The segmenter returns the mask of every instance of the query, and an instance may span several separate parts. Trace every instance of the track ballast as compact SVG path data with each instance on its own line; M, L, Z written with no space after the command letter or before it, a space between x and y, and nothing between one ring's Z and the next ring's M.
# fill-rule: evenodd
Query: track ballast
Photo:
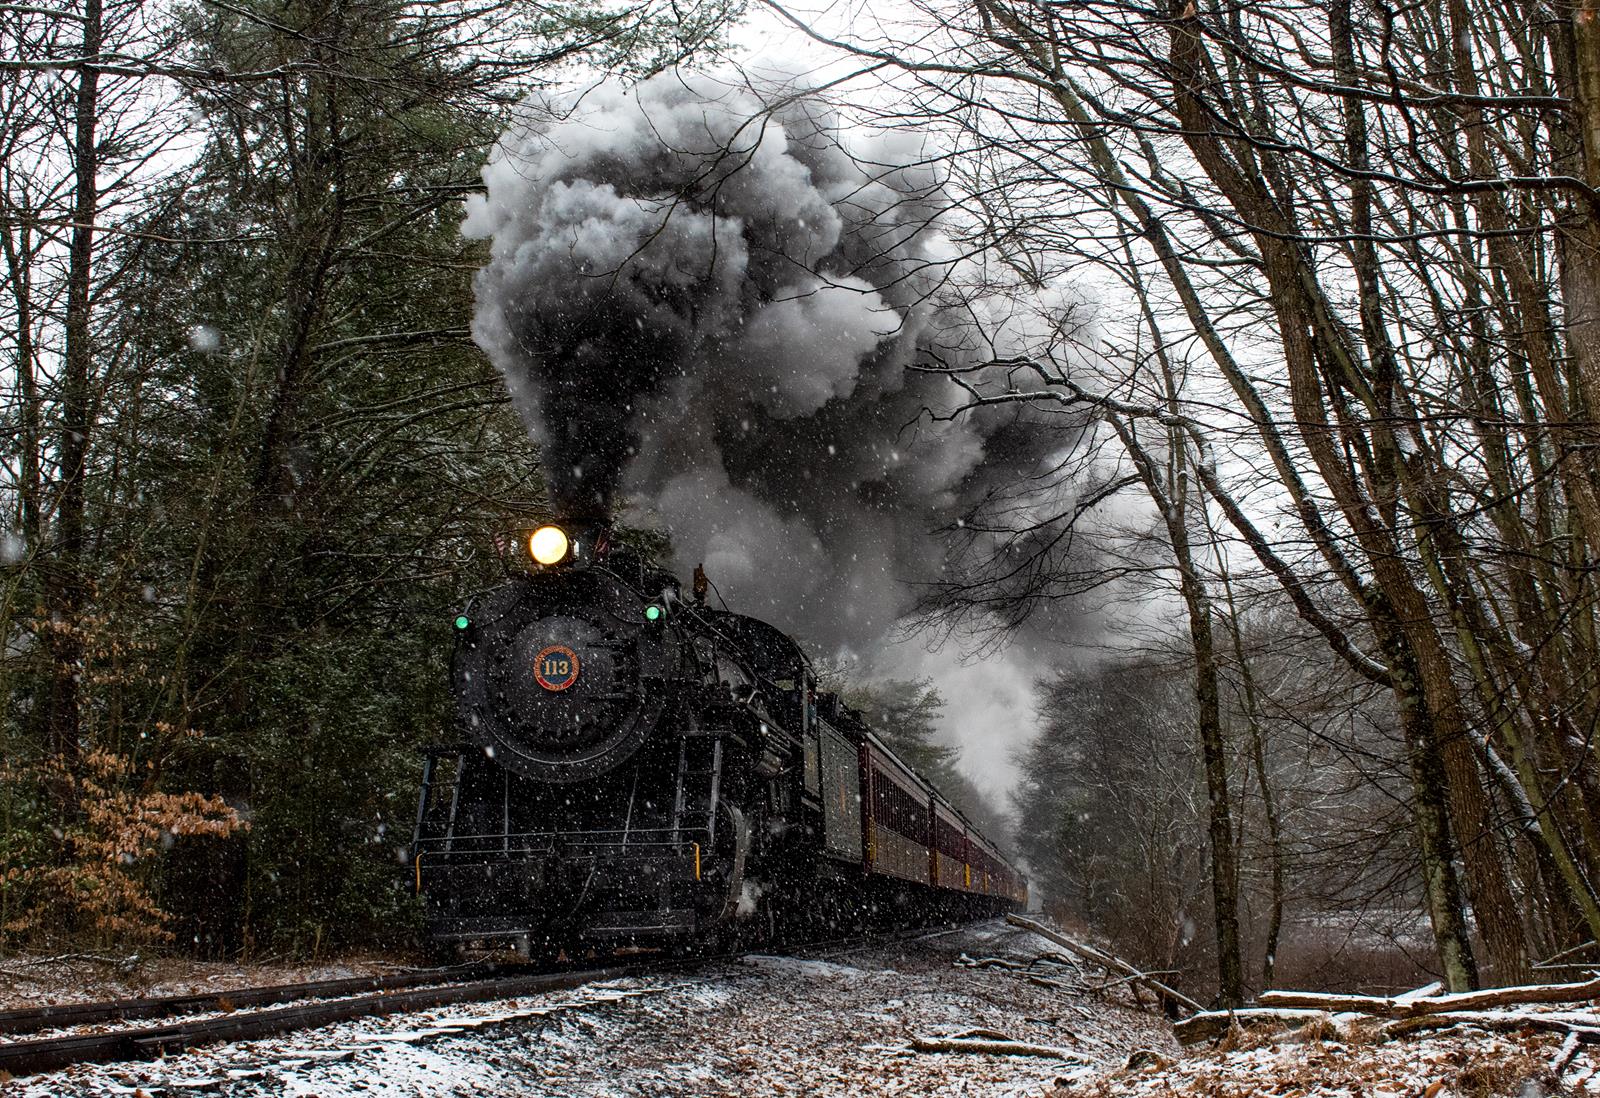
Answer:
M146 1060L214 1043L258 1039L360 1018L571 989L592 983L671 971L734 958L738 953L702 957L662 959L568 971L483 974L484 967L240 989L213 993L55 1006L0 1012L0 1034L34 1033L43 1029L203 1012L208 1016L155 1025L86 1033L76 1032L17 1041L0 1040L0 1073L19 1076L58 1070L75 1064ZM939 936L953 931L926 928L861 936L797 947L800 954L834 956L892 941ZM242 1010L238 1007L291 1003L271 1009Z

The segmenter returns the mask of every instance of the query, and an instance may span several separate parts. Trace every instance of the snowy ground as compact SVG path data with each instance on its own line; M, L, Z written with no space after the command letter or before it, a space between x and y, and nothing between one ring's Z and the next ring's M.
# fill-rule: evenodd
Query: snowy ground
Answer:
M0 1083L0 1098L225 1096L318 1098L419 1096L641 1098L794 1095L955 1095L1048 1098L1232 1098L1478 1098L1600 1094L1590 1049L1532 1029L1499 1033L1469 1028L1385 1041L1374 1019L1315 1025L1294 1033L1245 1032L1180 1053L1163 1018L1132 1006L1128 990L1094 969L1024 965L1053 950L1050 943L1002 924L988 924L938 937L809 958L754 956L685 973L616 981L508 1000L346 1023L272 1039L208 1048L160 1061L96 1065ZM916 1043L963 1035L1037 1046L1055 1057L916 1050ZM228 972L171 977L180 986L211 986L249 972ZM971 962L999 958L1024 964L976 966ZM290 978L278 969L267 982Z
M425 1095L528 1096L963 1095L1044 1095L1061 1079L1098 1077L1121 1066L1136 1048L1173 1057L1175 1047L1163 1019L1127 1005L1120 990L1097 995L1100 974L1060 967L1049 974L1056 987L1033 983L1023 971L956 964L961 957L1032 959L1052 946L1029 934L994 923L940 937L876 947L822 959L751 957L698 972L627 980L499 1002L442 1008L405 1016L361 1020L266 1040L205 1049L155 1062L94 1065L0 1084L3 1097L214 1094L316 1097ZM973 1032L1061 1050L1063 1058L913 1051L912 1041Z
M1591 1088L1595 1067L1582 1053L1557 1073L1551 1065L1565 1058L1561 1037L1543 1033L1499 1034L1464 1028L1422 1039L1382 1040L1374 1026L1351 1028L1342 1038L1250 1035L1231 1047L1189 1050L1182 1058L1144 1057L1128 1069L1056 1087L1049 1098L1249 1098L1272 1095L1287 1098L1552 1098L1557 1095L1600 1095L1600 1080Z

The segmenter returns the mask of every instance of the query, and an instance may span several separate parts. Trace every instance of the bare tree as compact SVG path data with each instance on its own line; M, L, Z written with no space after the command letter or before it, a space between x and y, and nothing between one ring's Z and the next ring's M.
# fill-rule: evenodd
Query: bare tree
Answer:
M1175 409L1155 386L1137 394L1140 356L1086 385L1084 360L1046 362L1032 390L1006 399L1083 401L1115 416L1176 417L1204 489L1230 530L1343 662L1392 691L1405 739L1421 877L1441 967L1453 987L1479 979L1463 913L1470 906L1494 981L1524 978L1535 925L1596 929L1594 791L1596 474L1585 416L1592 403L1595 107L1593 12L1580 4L1528 21L1496 6L1456 0L1436 8L1225 6L1175 0L1157 9L1123 3L1066 9L994 1L960 13L931 3L875 40L810 32L888 73L879 124L941 126L973 246L991 247L1036 284L1071 278L1128 286L1135 271L1147 290L1103 309L1102 340L1130 347L1151 314L1194 359Z

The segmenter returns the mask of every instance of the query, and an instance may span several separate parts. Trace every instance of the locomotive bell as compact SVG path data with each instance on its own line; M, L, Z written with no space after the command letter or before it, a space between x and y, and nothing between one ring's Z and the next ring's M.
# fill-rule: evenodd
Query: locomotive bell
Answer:
M592 778L624 763L648 737L662 717L666 702L661 680L673 674L679 662L676 633L649 625L638 595L611 572L601 568L543 570L498 589L472 610L472 631L459 633L453 670L459 714L468 736L500 763L537 781L566 783Z

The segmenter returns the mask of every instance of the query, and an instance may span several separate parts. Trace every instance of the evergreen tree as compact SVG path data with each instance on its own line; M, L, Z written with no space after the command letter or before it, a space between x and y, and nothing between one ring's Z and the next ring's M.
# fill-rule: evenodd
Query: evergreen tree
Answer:
M178 74L182 103L156 119L195 150L182 171L148 182L95 255L114 269L116 297L101 296L94 365L96 427L82 480L84 537L74 556L83 597L74 639L80 753L116 779L118 804L185 808L158 843L136 853L146 932L200 949L306 951L407 933L410 915L403 868L423 744L457 739L446 671L453 615L470 594L503 578L497 536L546 506L536 452L494 372L470 342L471 278L483 257L459 237L460 200L479 186L478 168L512 107L559 60L582 57L642 70L707 46L729 12L717 2L690 8L420 4L384 0L258 2L178 8L159 71ZM95 847L96 834L52 849L48 807L84 784L71 766L54 788L17 768L0 775L0 849L46 875ZM8 623L2 681L8 699L0 736L5 761L21 758L63 666ZM0 880L0 922L17 934L83 930L126 936L129 927L39 918L41 889L9 873ZM27 555L7 579L3 624L44 575ZM140 801L167 791L201 800ZM43 429L28 436L35 451L49 444Z
M890 680L852 686L844 691L845 702L860 711L865 721L899 757L911 765L992 842L1009 854L1014 850L1011 821L957 767L961 749L939 741L939 720L946 703L930 679Z
M843 694L845 702L860 711L867 724L905 761L941 788L951 784L960 750L939 742L937 723L946 703L929 678L914 680L889 680L853 686Z

